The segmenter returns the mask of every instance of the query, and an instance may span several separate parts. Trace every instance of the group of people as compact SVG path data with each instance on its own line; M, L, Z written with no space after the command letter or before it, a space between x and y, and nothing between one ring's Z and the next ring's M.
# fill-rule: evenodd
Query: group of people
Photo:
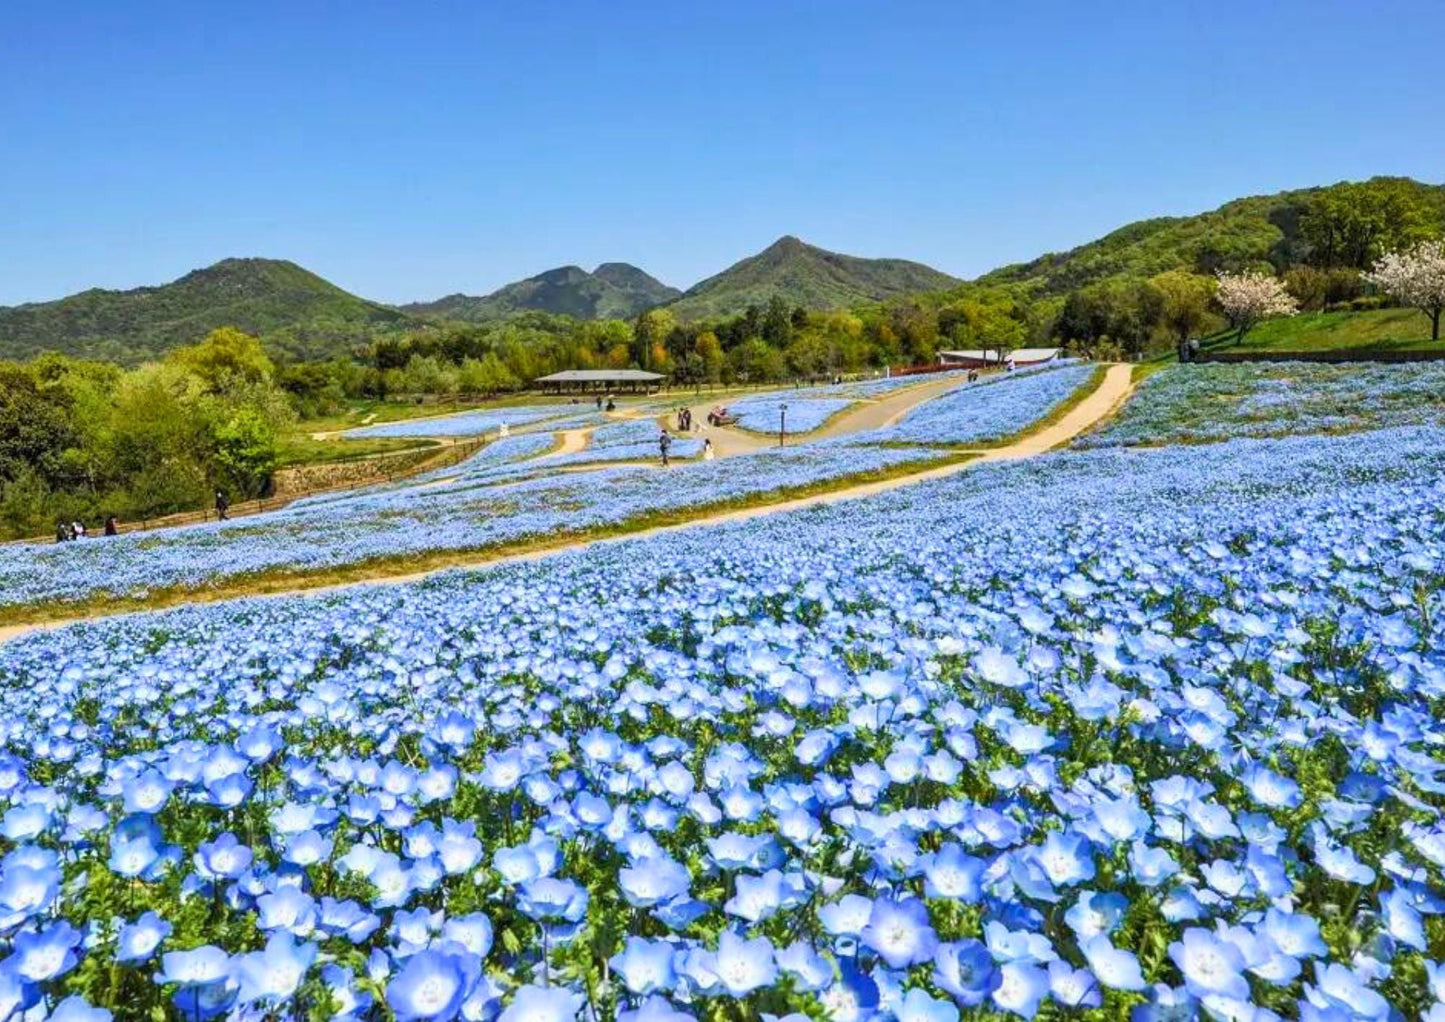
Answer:
M77 520L68 523L61 519L57 524L56 537L56 542L70 542L85 539L89 534L85 525ZM106 518L103 529L105 536L118 536L118 518L113 514Z
M679 433L690 433L698 429L691 408L684 407L676 410L676 428ZM667 467L670 463L670 451L674 437L665 426L661 431L658 440L662 466ZM710 461L714 459L715 454L711 438L704 437L701 455L702 460Z
M610 412L615 411L616 406L613 399L610 395L605 398L605 411ZM604 397L600 393L596 398L596 407L599 412L604 410Z

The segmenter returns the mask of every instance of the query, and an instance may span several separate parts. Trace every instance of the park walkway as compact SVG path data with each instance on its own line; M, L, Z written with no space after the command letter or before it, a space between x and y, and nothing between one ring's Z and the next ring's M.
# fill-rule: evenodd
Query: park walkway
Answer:
M443 566L423 571L396 570L355 581L306 585L304 580L288 580L284 588L262 592L217 589L197 592L169 606L247 598L315 595L362 586L395 585L419 581L443 571L525 562L605 544L625 543L684 530L752 519L863 498L964 472L979 464L1022 459L1041 455L1074 439L1112 415L1126 401L1133 389L1131 365L1110 365L1099 385L1057 420L999 447L981 450L968 460L805 496L737 509L701 514L684 522L658 526L617 536L563 540L558 543L511 553L500 551L461 554ZM115 615L90 614L73 618L0 627L0 643L36 631L104 617L153 612L129 611ZM867 420L885 425L908 410L896 408L872 413ZM906 393L916 395L916 388L908 388Z

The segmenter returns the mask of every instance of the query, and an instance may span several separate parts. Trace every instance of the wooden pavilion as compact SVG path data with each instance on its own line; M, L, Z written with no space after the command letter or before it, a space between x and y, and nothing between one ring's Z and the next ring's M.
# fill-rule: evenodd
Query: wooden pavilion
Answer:
M641 370L608 370L567 370L534 379L534 385L547 393L625 392L634 393L652 393L660 388L665 379L665 375Z

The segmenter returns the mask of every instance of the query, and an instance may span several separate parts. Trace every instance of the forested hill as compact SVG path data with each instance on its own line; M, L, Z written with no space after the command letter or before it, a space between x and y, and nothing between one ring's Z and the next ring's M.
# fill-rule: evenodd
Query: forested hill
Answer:
M227 259L163 285L123 291L93 289L55 301L0 308L0 358L23 359L49 350L128 365L150 360L173 347L196 342L218 327L231 326L265 338L272 347L298 358L324 358L347 352L379 335L418 327L420 322L393 308L357 297L293 263L278 259Z
M764 306L776 296L791 307L830 310L927 291L943 290L961 283L957 279L925 265L901 259L869 259L834 253L807 244L794 237L784 236L768 248L695 285L669 307L681 319L703 319L739 314L751 305Z
M402 306L404 311L424 317L457 321L482 322L507 318L524 312L540 312L582 319L631 319L641 312L677 298L682 292L662 283L637 267L624 263L603 263L590 273L575 265L564 266L515 282L485 296L451 295L435 301Z
M1366 269L1382 249L1438 233L1445 220L1445 185L1426 184L1407 178L1382 178L1237 199L1209 212L1190 216L1157 218L1132 223L1083 246L994 270L977 281L984 285L1021 285L1039 297L1065 294L1086 286L1116 280L1142 280L1172 269L1212 275L1214 271L1270 262L1279 271L1299 264Z

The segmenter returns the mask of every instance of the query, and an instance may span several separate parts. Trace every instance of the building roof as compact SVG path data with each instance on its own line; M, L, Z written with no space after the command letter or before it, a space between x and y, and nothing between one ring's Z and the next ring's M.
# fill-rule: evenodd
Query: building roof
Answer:
M662 374L639 370L568 370L537 378L534 382L541 383L585 382L653 382L665 379Z
M1011 358L1017 363L1026 363L1047 361L1059 355L1060 348L1023 348L1004 352L1005 357ZM971 349L969 350L938 350L939 357L974 360L997 360L1001 353L996 349Z

